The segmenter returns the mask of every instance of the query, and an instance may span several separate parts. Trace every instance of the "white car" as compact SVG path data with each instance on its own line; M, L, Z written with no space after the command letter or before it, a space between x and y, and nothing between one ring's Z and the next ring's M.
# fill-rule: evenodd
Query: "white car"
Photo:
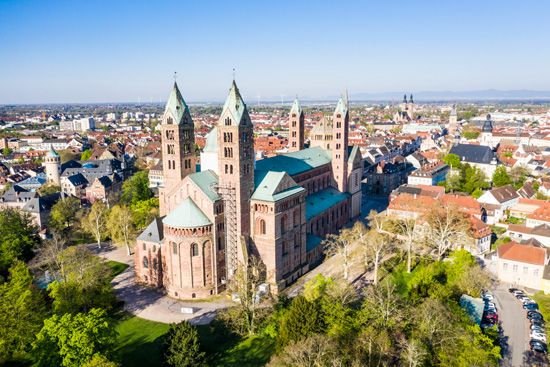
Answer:
M530 338L533 339L538 340L542 342L546 343L546 335L542 333L533 332L530 334Z
M491 293L485 292L482 294L482 298L487 301L493 301L494 299L493 295Z

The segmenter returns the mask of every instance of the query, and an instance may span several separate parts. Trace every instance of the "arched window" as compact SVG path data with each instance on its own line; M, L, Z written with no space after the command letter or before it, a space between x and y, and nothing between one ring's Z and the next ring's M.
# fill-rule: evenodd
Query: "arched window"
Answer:
M280 222L281 234L285 232L286 228L286 215L283 215L281 218Z
M198 256L199 254L199 249L197 244L195 243L194 242L191 246L191 252L192 256Z
M153 269L156 270L158 269L158 261L155 257L153 260Z
M295 225L299 225L300 223L299 212L297 208L295 211L294 209L293 218L293 224Z
M177 254L178 252L178 245L175 243L173 243L173 254Z
M148 268L148 260L146 256L144 256L143 259L143 266L144 268Z
M259 219L258 222L258 230L257 228L258 234L265 235L266 233L266 223L264 219Z

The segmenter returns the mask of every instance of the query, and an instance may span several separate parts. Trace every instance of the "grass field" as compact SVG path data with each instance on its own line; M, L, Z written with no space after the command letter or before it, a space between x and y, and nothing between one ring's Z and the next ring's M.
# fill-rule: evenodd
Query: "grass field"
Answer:
M108 261L107 264L108 265L111 267L112 271L112 278L116 277L118 275L123 272L123 271L129 267L129 265L127 264L115 261Z
M229 366L248 367L265 365L273 353L275 346L274 340L267 336L258 336L240 339L215 326L205 325L197 327L199 332L201 345L208 357L208 366ZM164 334L168 331L169 325L150 321L126 314L119 319L116 328L118 335L116 353L123 367L145 366L152 367L158 367L162 366L161 346Z

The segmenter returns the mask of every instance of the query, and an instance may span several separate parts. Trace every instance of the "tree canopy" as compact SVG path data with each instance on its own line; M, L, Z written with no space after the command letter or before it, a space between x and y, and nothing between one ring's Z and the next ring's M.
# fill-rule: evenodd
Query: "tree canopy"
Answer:
M32 257L34 248L41 242L37 234L37 228L33 223L30 215L16 209L8 208L0 209L0 276L6 273L16 259L27 261Z
M177 367L197 367L205 365L205 353L201 350L198 333L195 327L190 324L186 321L183 321L177 324L171 324L163 345L165 362L168 366Z
M137 203L137 202L150 199L153 195L153 194L149 187L148 173L145 171L139 171L124 182L122 187L122 191L121 202L128 205Z

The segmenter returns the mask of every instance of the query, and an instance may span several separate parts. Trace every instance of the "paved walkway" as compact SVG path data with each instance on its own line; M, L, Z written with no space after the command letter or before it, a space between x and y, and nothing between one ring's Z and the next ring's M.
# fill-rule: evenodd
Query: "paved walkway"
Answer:
M169 297L159 290L141 285L135 282L134 268L134 259L133 255L129 256L126 249L109 245L103 246L102 250L98 250L97 245L93 244L88 247L97 254L107 259L128 264L128 268L113 279L112 283L116 294L118 298L124 301L124 309L134 315L148 320L166 323L175 323L186 320L193 324L200 325L208 324L213 320L219 310L230 306L234 303L224 298L217 298L207 301L181 301L173 299ZM190 307L194 309L194 314L185 314L180 311L182 307Z

